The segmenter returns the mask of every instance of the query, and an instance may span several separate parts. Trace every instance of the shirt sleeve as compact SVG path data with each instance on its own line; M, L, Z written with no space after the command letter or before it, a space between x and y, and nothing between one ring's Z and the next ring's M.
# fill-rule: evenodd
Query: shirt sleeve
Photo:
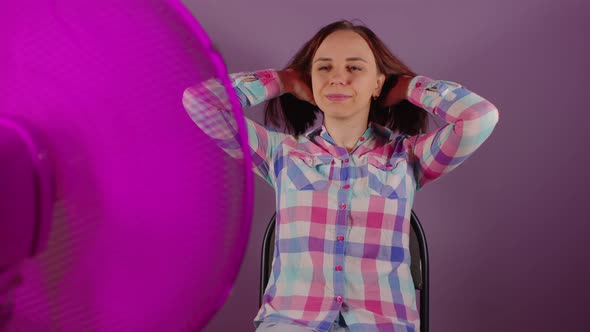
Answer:
M182 100L183 105L189 116L203 132L213 139L213 141L232 157L239 159L243 158L238 133L238 129L227 93L221 82L216 79L211 79L185 89ZM250 107L279 96L283 93L283 88L276 71L271 69L254 72L243 72L230 75L231 81L242 107ZM276 148L286 135L265 127L246 117L247 136L249 148L251 155L253 171L271 185L275 185L270 170L271 160Z
M499 119L499 112L493 104L459 84L452 82L432 79L424 76L415 76L410 83L407 98L410 102L443 119L447 124L436 130L423 134L411 136L406 140L413 158L417 190L420 190L426 184L453 170L475 152L491 134Z

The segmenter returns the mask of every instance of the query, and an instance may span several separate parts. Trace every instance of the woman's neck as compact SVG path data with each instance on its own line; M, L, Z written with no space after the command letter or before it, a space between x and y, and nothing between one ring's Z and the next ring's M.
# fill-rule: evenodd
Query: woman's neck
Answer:
M329 118L324 118L324 126L336 144L338 146L346 148L348 152L352 151L360 137L363 135L367 128L368 124L368 115L362 119L358 118L341 119Z

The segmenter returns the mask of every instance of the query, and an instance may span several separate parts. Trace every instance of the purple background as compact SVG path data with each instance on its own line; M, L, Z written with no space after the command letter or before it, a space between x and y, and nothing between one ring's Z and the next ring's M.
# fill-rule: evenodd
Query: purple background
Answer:
M588 95L588 59L589 5L587 1L524 0L518 1L402 1L302 0L286 2L273 0L225 1L183 0L224 55L230 72L283 67L300 46L322 26L338 19L360 19L370 27L415 71L422 75L459 82L493 102L500 109L500 122L490 139L461 167L426 188L417 195L414 208L421 219L428 237L431 259L431 331L582 331L589 321L585 308L590 296L585 284L590 274L585 243L590 226L585 204L589 196L587 167L589 160L587 148L589 111L585 101ZM274 210L272 189L256 178L254 217L245 258L235 286L227 302L205 331L252 331L252 320L257 311L260 249L264 229ZM253 119L262 121L262 107L245 111Z

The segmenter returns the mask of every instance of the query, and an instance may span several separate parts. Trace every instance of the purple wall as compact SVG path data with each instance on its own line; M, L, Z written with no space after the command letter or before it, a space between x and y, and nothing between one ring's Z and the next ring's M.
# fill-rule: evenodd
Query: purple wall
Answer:
M589 195L587 166L590 161L587 146L590 110L583 102L588 95L589 81L582 78L589 72L588 17L590 6L587 1L555 1L543 0L509 1L355 1L348 0L296 1L255 0L243 1L183 0L224 54L230 72L283 67L292 55L319 27L338 19L360 19L370 27L415 71L422 75L459 82L493 102L500 109L500 122L492 136L473 157L452 173L427 187L416 196L415 208L426 230L431 254L431 331L581 331L590 320L583 309L590 299L590 292L583 284L590 276L590 266L583 245L590 230L590 220L583 204ZM273 190L257 178L254 218L245 259L234 289L224 307L206 329L207 332L253 330L252 320L257 310L261 239L268 219L273 214ZM245 110L252 119L262 120L262 108Z

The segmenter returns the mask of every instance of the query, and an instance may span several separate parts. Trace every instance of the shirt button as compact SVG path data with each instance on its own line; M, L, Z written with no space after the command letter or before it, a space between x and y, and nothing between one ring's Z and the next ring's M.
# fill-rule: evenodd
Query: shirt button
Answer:
M349 163L349 159L347 157L344 161L344 163Z
M346 209L347 205L343 203L342 202L341 207L342 209Z
M423 84L421 82L417 82L415 86L418 87L419 87Z
M364 137L360 137L360 139L358 139L362 142L366 140L365 139Z
M336 272L337 271L341 271L342 270L342 266L338 265L335 267Z
M338 242L339 241L343 241L344 240L344 236L341 235L337 237Z
M343 301L343 297L341 296L337 296L336 299L337 302L342 302Z
M351 185L347 184L343 186L343 189L348 189L351 187L349 186Z

